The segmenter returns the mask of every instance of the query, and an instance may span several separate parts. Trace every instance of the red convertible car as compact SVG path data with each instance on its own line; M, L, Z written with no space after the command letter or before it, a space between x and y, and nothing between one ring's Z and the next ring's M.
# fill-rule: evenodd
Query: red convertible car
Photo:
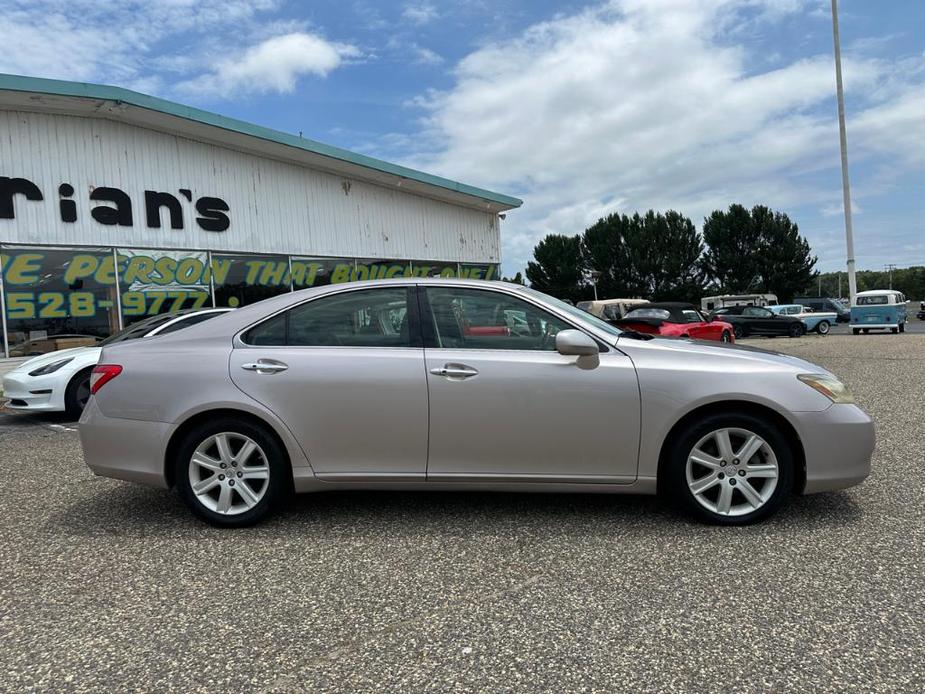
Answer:
M642 333L726 342L730 343L735 341L733 326L721 320L708 320L693 304L670 302L644 304L630 311L622 320L609 321L618 327Z

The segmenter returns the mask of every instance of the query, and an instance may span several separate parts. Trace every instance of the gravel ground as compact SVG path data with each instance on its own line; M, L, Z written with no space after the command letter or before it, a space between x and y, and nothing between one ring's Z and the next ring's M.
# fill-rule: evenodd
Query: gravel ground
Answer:
M174 495L95 477L84 467L74 427L63 420L0 414L0 690L74 691L96 689L278 691L849 691L921 691L925 677L925 548L922 425L925 408L925 335L747 340L809 358L842 375L877 423L879 440L871 479L851 491L794 499L778 516L761 525L738 530L694 524L653 498L554 495L342 493L301 497L289 510L258 528L223 533L192 520Z

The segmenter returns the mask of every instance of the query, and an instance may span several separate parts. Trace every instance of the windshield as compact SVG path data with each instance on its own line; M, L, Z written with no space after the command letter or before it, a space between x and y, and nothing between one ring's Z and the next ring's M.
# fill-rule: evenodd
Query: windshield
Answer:
M620 336L622 331L595 316L576 307L548 295L526 287L524 291L537 297L548 303L552 304L558 309L581 322L587 323L602 331L614 336Z

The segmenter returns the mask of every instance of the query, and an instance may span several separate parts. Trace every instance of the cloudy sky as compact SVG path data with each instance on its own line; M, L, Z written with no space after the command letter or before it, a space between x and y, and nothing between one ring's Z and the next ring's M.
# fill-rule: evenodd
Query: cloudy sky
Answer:
M733 202L766 204L789 213L812 243L823 270L842 269L845 257L829 0L616 0L601 2L526 0L312 0L151 0L101 3L96 0L0 0L0 72L116 84L399 162L525 199L523 208L509 215L503 227L504 272L522 269L537 240L549 232L575 234L607 212L674 208L691 216L699 226L705 213ZM925 1L920 0L840 0L857 260L861 268L925 263Z

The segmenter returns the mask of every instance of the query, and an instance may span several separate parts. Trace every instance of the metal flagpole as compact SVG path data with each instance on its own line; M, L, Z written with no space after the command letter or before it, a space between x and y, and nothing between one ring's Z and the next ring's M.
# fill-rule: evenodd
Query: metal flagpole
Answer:
M846 128L839 31L837 8L837 0L831 0L833 25L834 49L836 73L836 83L840 138L841 162L843 189L843 198L845 221L847 260L847 266L850 303L854 304L856 296L856 283L853 232L848 169Z

